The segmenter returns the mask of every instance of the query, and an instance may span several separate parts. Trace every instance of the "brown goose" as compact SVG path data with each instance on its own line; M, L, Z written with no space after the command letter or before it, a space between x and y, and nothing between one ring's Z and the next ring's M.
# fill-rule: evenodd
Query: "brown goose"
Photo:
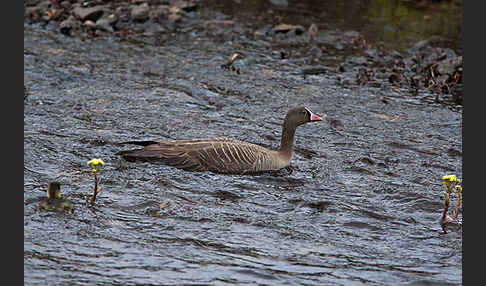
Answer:
M270 150L261 146L237 140L226 138L217 138L182 140L159 142L152 141L124 142L145 146L141 149L123 151L116 153L124 159L131 162L140 161L159 163L190 171L211 171L217 173L238 174L253 173L279 170L290 165L293 149L295 131L297 127L308 122L321 121L322 118L314 114L307 107L296 107L287 112L282 128L282 134L280 147L278 151Z

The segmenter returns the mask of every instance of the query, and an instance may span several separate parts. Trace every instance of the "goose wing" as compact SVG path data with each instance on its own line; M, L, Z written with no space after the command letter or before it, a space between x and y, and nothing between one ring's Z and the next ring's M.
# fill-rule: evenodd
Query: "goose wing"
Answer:
M257 145L237 140L225 138L209 138L211 139L180 140L164 142L160 142L146 146L142 149L125 151L119 153L125 159L129 161L147 161L160 163L189 171L209 171L221 173L242 173L260 171L268 169L278 169L274 157L276 152Z

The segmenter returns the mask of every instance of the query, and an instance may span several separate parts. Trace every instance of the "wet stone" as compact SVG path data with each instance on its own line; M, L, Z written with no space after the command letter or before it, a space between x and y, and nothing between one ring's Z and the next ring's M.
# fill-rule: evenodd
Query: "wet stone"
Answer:
M103 11L104 8L101 6L95 6L93 7L84 8L82 7L77 7L72 10L73 15L77 18L84 22L87 20L96 21L102 16L104 12Z
M410 48L408 52L411 54L413 54L424 49L429 46L429 41L427 40L423 40L414 44L412 48Z
M197 1L185 0L187 1L181 0L176 2L176 7L186 12L193 12L197 10L198 6L196 2Z
M131 18L135 21L143 22L147 20L149 17L149 13L150 9L148 4L147 3L143 3L143 4L137 6L133 6L131 10Z
M457 68L458 68L462 66L462 56L458 56L460 57L455 57L446 59L438 63L437 68L437 72L441 74L442 75L453 75Z
M159 6L154 6L150 8L149 14L149 18L152 19L159 21L161 21L165 20L165 19L169 13L169 7L164 5L157 5Z
M300 25L283 24L279 24L273 28L274 33L278 33L291 34L300 35L304 33L305 31L304 27Z
M118 21L118 17L114 14L108 15L110 16L100 18L97 22L96 20L96 27L103 29L107 31L113 32L114 31L113 26Z
M288 1L286 0L270 0L268 1L274 5L279 6L288 6Z
M37 6L32 6L34 7L25 7L24 12L24 18L26 18L33 22L35 22L42 18L43 11L42 13L43 9L41 7Z
M367 58L363 56L349 56L346 60L347 63L358 65L367 66L368 62Z
M79 28L81 24L75 17L71 15L65 20L60 23L60 32L63 34L67 35L71 35L72 28L73 29Z
M208 20L204 22L204 27L205 25L206 29L212 29L216 27L231 27L236 23L232 20Z
M60 7L64 8L65 9L70 9L72 6L70 2L68 1L63 1L60 3Z

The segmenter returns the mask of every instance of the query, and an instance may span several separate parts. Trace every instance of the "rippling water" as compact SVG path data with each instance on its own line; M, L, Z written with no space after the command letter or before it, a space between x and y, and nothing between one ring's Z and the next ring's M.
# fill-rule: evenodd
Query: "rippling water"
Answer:
M460 285L462 278L462 234L455 232L442 234L439 223L442 207L441 176L452 173L462 178L462 114L441 105L424 102L421 97L382 88L336 86L332 76L312 76L304 79L291 72L300 66L291 60L277 63L256 48L248 53L250 59L239 74L221 70L220 65L227 57L221 52L231 50L231 43L222 43L215 51L210 40L176 38L186 46L169 45L158 47L103 38L85 42L27 24L24 28L24 81L31 91L24 105L24 275L26 285L89 284L258 285ZM306 105L315 113L332 115L343 122L342 131L325 123L307 124L298 128L292 174L250 176L191 173L160 165L122 162L113 154L129 147L117 143L132 140L158 140L224 136L278 148L281 122L287 110L295 105ZM49 181L55 179L62 182L62 193L74 203L74 215L37 212L36 207ZM94 208L86 207L83 196L94 186L86 162L95 157L102 158L106 163L100 173L102 190Z

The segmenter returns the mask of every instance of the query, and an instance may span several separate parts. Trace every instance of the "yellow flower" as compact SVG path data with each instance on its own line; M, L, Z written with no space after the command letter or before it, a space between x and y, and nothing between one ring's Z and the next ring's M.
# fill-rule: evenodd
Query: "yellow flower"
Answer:
M95 165L93 166L100 165L98 164L104 165L104 163L101 159L97 158L95 158L87 162L88 165Z
M458 192L458 193L462 192L462 186L458 185L455 186L456 192Z
M447 176L443 176L442 178L444 181L455 182L457 181L457 179L455 175L445 175Z
M104 162L100 159L96 158L94 159L93 159L87 162L88 166L92 165L93 167L92 172L97 172L99 168L101 168L104 164Z

